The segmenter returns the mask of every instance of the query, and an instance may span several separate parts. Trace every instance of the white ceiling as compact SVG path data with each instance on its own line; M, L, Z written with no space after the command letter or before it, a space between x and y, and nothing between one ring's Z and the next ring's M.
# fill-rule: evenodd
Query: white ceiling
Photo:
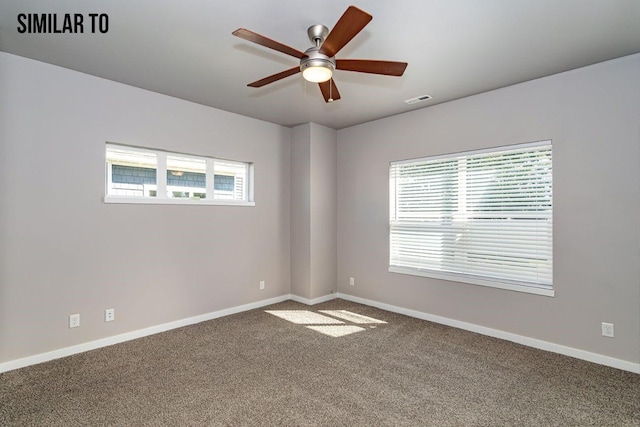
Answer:
M640 0L337 0L318 2L295 0L181 0L0 0L0 50L263 120L288 126L311 121L338 129L634 53L640 52ZM297 65L298 61L294 58L232 36L233 30L243 27L302 51L311 46L305 31L313 24L323 24L331 28L351 3L370 13L374 19L335 57L405 61L409 64L403 78L337 71L334 77L343 99L330 104L325 103L317 85L304 82L300 73L259 89L246 87L248 83ZM86 34L20 34L17 30L18 13L106 13L109 17L109 31L105 34ZM409 106L403 100L426 94L433 96L433 100Z

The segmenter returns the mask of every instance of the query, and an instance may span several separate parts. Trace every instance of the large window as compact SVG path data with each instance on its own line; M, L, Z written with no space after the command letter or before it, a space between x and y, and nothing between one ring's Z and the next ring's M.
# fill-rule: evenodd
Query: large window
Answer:
M105 202L122 203L213 204L253 205L252 188L252 165L248 163L146 149L114 144L106 144L106 189Z
M390 166L390 271L491 286L545 295L553 295L552 270L552 150L550 141L546 141L485 150L394 162Z

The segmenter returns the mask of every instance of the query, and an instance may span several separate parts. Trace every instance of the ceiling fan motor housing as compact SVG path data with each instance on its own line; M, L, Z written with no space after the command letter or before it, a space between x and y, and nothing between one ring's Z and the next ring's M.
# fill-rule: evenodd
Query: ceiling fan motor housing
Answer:
M319 47L311 47L305 51L305 56L300 61L300 69L303 73L306 68L311 67L322 67L329 68L333 71L336 65L335 58L324 55L318 52Z

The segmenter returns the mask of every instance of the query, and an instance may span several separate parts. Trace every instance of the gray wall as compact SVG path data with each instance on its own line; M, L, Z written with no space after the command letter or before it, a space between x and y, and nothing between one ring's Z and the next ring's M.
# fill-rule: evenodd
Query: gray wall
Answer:
M151 326L290 293L311 299L326 295L337 279L339 292L636 362L640 356L640 55L629 57L338 131L310 123L288 129L0 52L0 356L0 363ZM388 165L389 161L550 138L554 144L554 298L397 274L388 273ZM104 141L255 162L255 207L140 205L104 205ZM600 321L615 323L616 339L600 336ZM81 328L67 329L68 314L81 313ZM104 308L116 308L116 322L103 322ZM266 280L266 290L259 291L258 280ZM356 277L356 287L348 286L348 277Z
M338 135L338 290L355 296L521 335L638 363L640 357L640 55L635 55L341 130ZM545 139L553 139L554 197L554 283L556 297L548 297L388 272L388 222L389 218L388 169L389 161L476 149ZM601 321L615 323L615 339L601 337ZM347 285L350 275L356 278L356 287Z
M290 129L286 128L0 52L0 363L126 332L290 293L289 231L290 181ZM255 207L104 204L105 141L137 145L255 163ZM68 315L81 313L81 328L68 329ZM104 323L104 309L116 308L116 322ZM259 280L266 280L266 290L259 290Z
M337 244L336 203L336 173L337 131L314 123L308 123L293 127L291 145L291 294L310 300L328 295L336 290L337 265L336 260Z
M310 298L313 299L329 295L331 291L335 292L337 288L336 284L337 266L336 258L337 248L337 198L336 194L337 172L337 132L333 129L311 123L311 168L310 172L311 180L310 184L311 196L310 204L311 266L311 287Z
M294 127L291 132L291 217L290 243L291 253L291 293L303 298L310 299L311 257L310 186L311 174L310 176L311 133L310 128L312 124L308 123Z

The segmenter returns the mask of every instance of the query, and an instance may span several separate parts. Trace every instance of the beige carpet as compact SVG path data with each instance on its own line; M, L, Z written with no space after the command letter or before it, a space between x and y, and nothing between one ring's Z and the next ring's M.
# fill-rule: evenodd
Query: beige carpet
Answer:
M290 301L14 371L0 375L0 426L61 426L113 425L118 426L261 426L640 426L640 375L625 372L341 300L336 300L310 307Z

